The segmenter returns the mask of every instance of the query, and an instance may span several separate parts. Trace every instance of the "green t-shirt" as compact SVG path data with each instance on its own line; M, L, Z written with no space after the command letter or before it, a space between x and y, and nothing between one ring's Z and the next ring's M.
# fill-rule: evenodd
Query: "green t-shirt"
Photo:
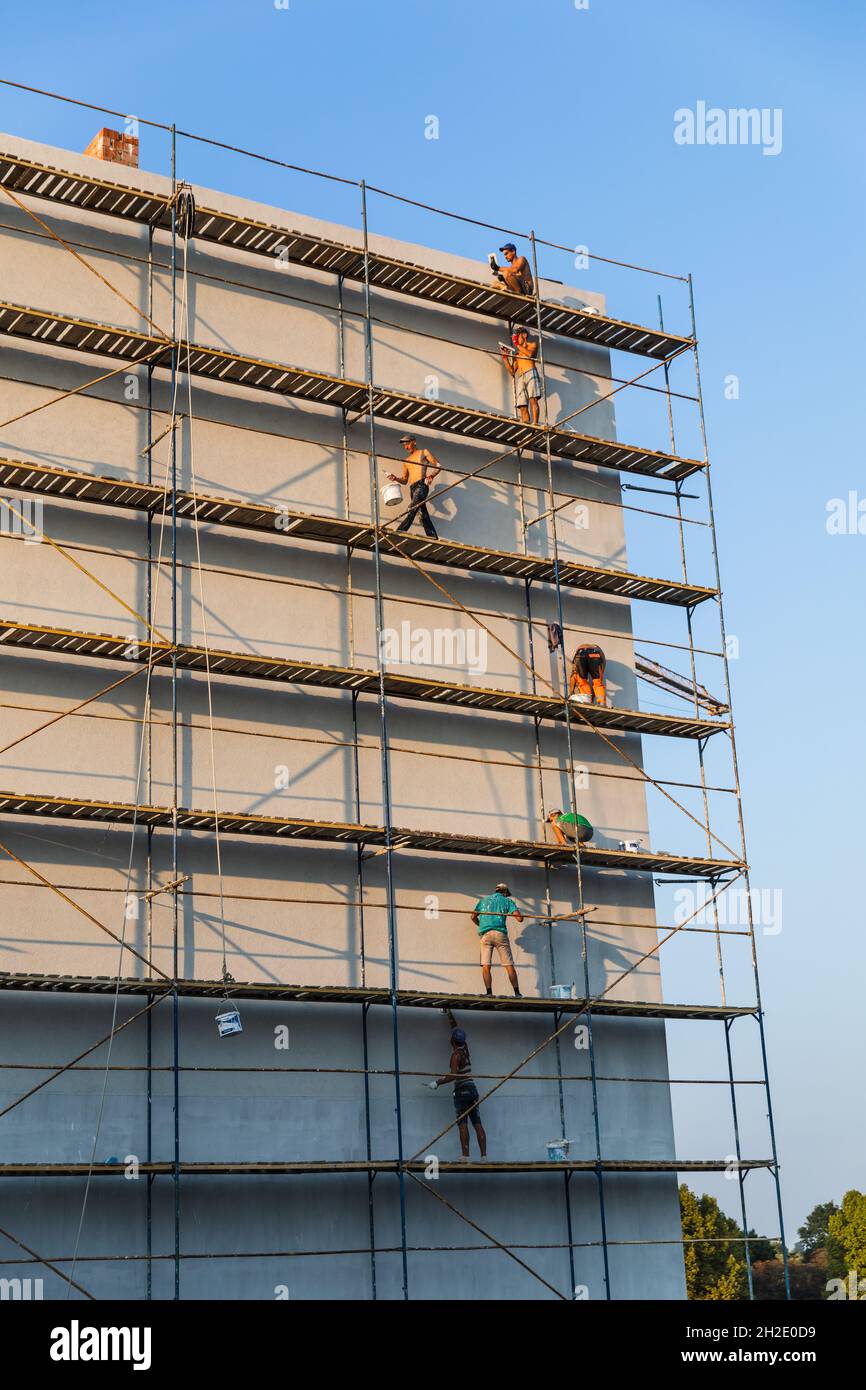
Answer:
M478 934L482 935L491 930L495 930L507 933L507 914L517 912L517 906L513 899L500 893L496 892L479 899L475 905L474 912L479 915Z
M560 824L576 825L586 827L592 830L591 824L586 818L579 814L571 813L561 813L558 818Z

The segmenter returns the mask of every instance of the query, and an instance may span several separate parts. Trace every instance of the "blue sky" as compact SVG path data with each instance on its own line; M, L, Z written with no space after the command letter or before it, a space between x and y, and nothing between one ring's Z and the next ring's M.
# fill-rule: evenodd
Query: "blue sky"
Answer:
M862 1083L863 908L859 864L864 826L862 593L866 536L826 534L826 503L863 485L862 368L864 191L863 13L848 3L592 0L585 11L563 0L497 8L443 0L432 6L385 0L291 0L287 11L266 0L132 6L45 1L35 10L13 5L4 16L3 76L163 121L305 165L361 178L414 198L628 261L694 274L727 620L740 648L731 668L753 882L784 893L784 930L759 944L789 1239L813 1204L866 1185ZM356 224L357 194L181 143L181 176ZM754 146L681 146L672 138L676 110L707 106L782 109L782 149L773 157ZM0 88L0 129L80 150L100 123L95 115ZM373 224L381 230L480 256L491 241L486 233L374 199ZM654 319L656 282L596 265L581 283L609 294L612 311L637 320ZM667 325L688 326L682 288L662 281ZM699 1112L685 1107L683 1153L700 1150ZM144 133L143 165L164 168L165 140ZM622 403L622 437L639 439L639 407ZM762 1192L752 1221L770 1228L773 1204ZM424 122L431 113L439 119L439 140L424 140ZM739 400L724 398L729 374L739 377ZM653 571L671 574L675 557L659 555Z

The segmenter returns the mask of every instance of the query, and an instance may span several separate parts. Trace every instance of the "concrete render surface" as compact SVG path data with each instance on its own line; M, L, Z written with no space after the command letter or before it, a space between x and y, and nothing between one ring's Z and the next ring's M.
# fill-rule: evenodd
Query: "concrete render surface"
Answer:
M218 1039L213 1000L180 1000L178 1130L184 1160L394 1159L398 1153L393 1016L387 1008L244 1002L242 1035ZM181 833L178 871L187 876L177 900L178 972L182 977L387 986L391 976L385 859L353 849ZM180 1192L181 1298L402 1298L400 1182L395 1175L234 1176L182 1179ZM383 823L379 705L369 695L177 677L177 803L290 816ZM179 526L177 640L373 669L378 662L372 556L275 536ZM507 1244L565 1297L605 1298L598 1181L594 1174L442 1173L435 1189L494 1239L484 1238L408 1176L404 1184L410 1298L543 1299L555 1296L495 1245ZM394 702L387 709L393 824L545 839L543 811L569 805L565 730L533 719ZM234 387L180 380L177 485L324 514L370 520L370 423ZM140 516L53 501L43 506L45 534L66 550L2 532L2 618L130 636L171 632L170 535ZM0 1162L172 1159L174 1139L173 1005L168 999L0 1118ZM178 279L179 331L197 341L364 380L362 288L301 268L193 242ZM171 675L141 675L49 726L4 755L1 790L171 805L173 792ZM559 653L549 654L542 625L559 620L554 588L532 587L533 647L522 582L382 561L384 627L411 626L401 671L430 676L423 639L440 630L466 659L445 677L504 689L528 689L528 662L558 690ZM171 834L124 827L4 819L1 842L154 964L172 974L175 916L173 895L137 896L172 878ZM171 410L168 374L137 368L3 427L0 453L113 477L163 481ZM511 413L510 387L496 355L505 325L378 291L373 294L373 378L380 385ZM498 881L496 865L397 851L393 856L397 979L400 988L456 992L481 990L472 905ZM175 1189L171 1178L94 1180L89 1187L75 1278L98 1297L173 1296ZM545 1160L549 1140L571 1139L571 1157L597 1155L586 1038L570 1026L482 1106L491 1158ZM599 1018L593 1023L600 1145L603 1157L669 1160L675 1156L664 1022ZM145 966L11 858L1 866L0 970L90 976L141 973ZM611 1293L617 1299L685 1297L675 1174L612 1174L603 1179ZM661 1000L652 885L647 876L596 870L583 886L604 924L588 929L588 988L625 1000ZM112 998L4 994L0 1110L112 1030ZM14 205L0 201L4 300L141 328L146 322ZM511 935L522 991L585 990L575 873L510 863L503 871L527 918ZM440 535L517 552L523 523L549 509L547 463L539 454L503 458L431 507ZM165 328L171 320L170 240L73 208L32 207L138 307ZM450 1089L423 1085L448 1065L448 1025L435 1011L399 1011L399 1101L404 1156L459 1154ZM526 531L529 550L628 569L617 473L553 463L558 500L581 502L587 526L568 507ZM0 649L3 745L19 739L126 673L91 661ZM0 1226L69 1272L86 1186L77 1178L16 1178L0 1186ZM624 767L593 732L574 730L573 757L582 768L580 808L594 824L596 845L637 837L649 845L647 805L641 781L604 776ZM0 419L9 420L97 374L92 360L35 344L0 341ZM563 592L566 649L597 639L607 652L611 699L637 708L630 603L597 593ZM592 404L580 429L615 439L608 352L558 339L546 379L552 419ZM555 1015L465 1015L481 1094L550 1036ZM1 135L0 147L60 167L166 192L159 176ZM195 191L209 205L360 243L360 232L213 191ZM422 439L456 483L496 452L452 435ZM487 278L475 261L374 237L375 248L472 278ZM46 1298L66 1298L60 1276L0 1242L5 1276L43 1278ZM380 484L400 453L398 426L375 425ZM541 293L564 302L604 304L599 296L550 282ZM116 1006L121 1024L145 1002L123 997ZM640 763L640 739L619 737Z

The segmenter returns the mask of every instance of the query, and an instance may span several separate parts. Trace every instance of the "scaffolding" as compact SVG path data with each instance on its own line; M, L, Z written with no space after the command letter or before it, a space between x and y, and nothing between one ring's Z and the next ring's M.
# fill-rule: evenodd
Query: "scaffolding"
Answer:
M132 1016L0 1111L0 1119L140 1019L147 1030L148 1146L139 1170L147 1179L147 1249L147 1294L154 1260L172 1261L175 1299L180 1297L183 1261L200 1257L182 1250L181 1177L358 1173L368 1179L369 1242L372 1298L376 1297L376 1254L385 1250L401 1257L403 1298L410 1297L408 1255L421 1248L407 1238L407 1183L423 1185L427 1152L452 1124L417 1152L407 1153L401 1117L400 1011L418 1009L552 1016L554 1029L526 1058L482 1093L482 1102L551 1046L562 1108L561 1034L581 1018L588 1029L588 1076L591 1095L594 1156L583 1160L438 1162L443 1174L531 1174L563 1184L569 1292L555 1287L514 1252L544 1247L498 1239L436 1191L431 1194L487 1242L516 1262L558 1299L577 1297L575 1251L590 1245L601 1250L606 1298L612 1297L608 1253L619 1241L606 1230L606 1174L731 1172L732 1159L615 1159L603 1153L599 1093L599 1074L592 1020L609 1017L715 1023L723 1028L749 1294L754 1297L745 1183L750 1171L768 1170L773 1180L787 1287L787 1256L747 863L691 276L668 276L687 290L691 325L687 335L666 331L659 298L659 326L641 325L543 297L538 253L574 250L530 231L517 233L532 246L533 295L513 294L371 248L369 196L412 202L360 180L338 179L359 199L360 237L357 245L196 204L177 169L179 139L232 148L162 123L142 121L171 140L171 192L163 195L0 150L0 187L20 208L77 209L114 224L145 228L148 235L148 331L0 301L0 334L8 340L111 364L97 383L138 364L147 371L147 479L138 481L91 474L33 459L0 457L0 488L19 497L49 499L88 514L97 508L144 515L148 529L146 613L123 606L149 634L137 637L32 624L0 616L0 648L131 669L108 688L161 669L170 679L171 801L153 803L152 723L145 732L148 799L129 803L0 790L0 817L124 825L147 835L147 900L165 892L173 918L169 971L124 943L146 971L135 977L0 972L2 992L123 997L145 1002ZM394 823L389 708L395 700L532 719L542 822L544 818L541 733L546 723L565 733L569 810L580 809L573 738L591 735L701 828L705 855L550 843L400 827ZM180 1157L181 998L283 1001L360 1008L367 1153L363 1160L191 1162ZM184 878L179 836L187 830L216 840L231 835L353 846L362 942L366 865L372 857L384 860L389 983L382 987L243 982L223 979L189 979L179 971L179 914ZM417 396L379 382L375 360L373 295L378 291L528 329L539 340L539 371L557 338L648 358L654 365L610 392L642 387L649 372L662 371L670 439L666 451L619 443L551 419L545 386L538 425L470 405ZM399 850L530 863L544 876L542 921L552 927L552 874L573 874L583 980L577 997L502 997L405 989L400 982L393 854ZM179 804L179 674L190 670L215 679L342 691L352 698L355 819L337 822L188 807ZM197 534L204 525L283 537L286 544L328 546L345 554L350 597L354 554L372 556L377 667L339 666L184 643L179 639L179 527L183 521ZM346 477L346 517L308 513L247 497L226 498L179 487L177 431L180 382L192 379L232 385L340 414ZM600 995L590 989L589 944L596 909L586 902L584 873L600 868L707 884L713 903L734 883L744 883L748 917L743 933L727 933L713 922L721 990L720 1004L630 1002L608 997L621 980L686 930L695 914L670 928ZM189 341L179 320L182 247L194 239L335 276L339 294L340 369L332 374ZM505 689L400 674L382 658L386 560L413 567L465 612L434 573L482 574L521 584L525 599L529 688ZM539 585L549 589L564 633L566 594L580 592L648 602L685 616L687 641L677 646L688 655L688 677L643 659L645 678L685 698L691 709L672 713L570 702L564 643L559 644L559 683L544 690L533 650L541 624L532 606ZM463 483L507 458L517 463L523 551L516 553L398 532L379 513L380 421L485 444L494 452ZM556 468L591 466L639 480L622 486L674 499L681 577L662 579L558 555ZM391 1013L397 1153L388 1160L372 1156L368 1023L371 1008ZM154 1156L150 1116L154 1009L162 1005L172 1013L173 1156ZM382 816L375 826L361 821L358 702L367 696L378 704ZM674 738L697 753L698 781L686 784L652 778L628 752L626 735ZM705 753L711 739L729 744L739 845L732 849L712 830ZM670 366L691 356L703 457L686 458L677 451ZM717 611L725 695L716 701L700 685L694 621L698 608ZM746 1006L726 1003L722 941L724 935L742 935L750 948L755 1000ZM359 425L368 430L370 517L365 523L349 517L348 430ZM741 1085L759 1086L766 1103L768 1156L742 1153L737 1094ZM346 375L342 285L349 280L363 292L364 380ZM122 1164L36 1162L0 1163L0 1177L117 1178ZM153 374L167 380L172 404L167 482L153 481ZM596 1179L599 1240L574 1240L570 1183L579 1172ZM399 1186L399 1245L382 1245L375 1233L373 1183L386 1174ZM152 1188L158 1178L173 1184L174 1252L162 1255L152 1248ZM730 1030L739 1019L752 1019L760 1047L760 1076L751 1082L735 1075ZM168 331L153 323L154 248L159 234L170 252L171 322ZM532 451L547 465L547 510L531 521L523 514L523 457ZM685 535L688 524L702 525L711 545L714 582L703 586L689 579ZM4 845L3 852L116 942L117 934ZM170 581L170 632L157 630L153 574L166 570ZM704 484L707 519L692 524L684 511L688 478ZM153 848L158 833L170 838L170 881L156 883ZM552 554L533 554L527 545L532 525L549 518ZM5 1237L89 1296L58 1268L69 1257L40 1255L6 1231ZM704 814L696 818L668 789L687 785L700 793ZM594 260L650 275L663 273L594 256ZM237 150L289 170L298 166Z

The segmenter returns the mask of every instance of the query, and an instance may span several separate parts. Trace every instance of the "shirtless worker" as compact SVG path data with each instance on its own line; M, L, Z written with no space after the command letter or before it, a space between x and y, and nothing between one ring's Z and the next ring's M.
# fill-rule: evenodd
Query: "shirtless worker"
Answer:
M476 925L481 945L480 955L483 980L487 996L493 995L491 965L493 949L497 952L516 997L521 997L517 975L514 965L507 929L507 917L512 914L519 924L524 920L505 883L498 883L493 894L478 899L471 914L471 920Z
M534 291L534 282L530 267L524 255L518 256L516 244L509 242L498 249L504 256L507 264L501 267L496 259L495 253L490 253L488 263L494 274L494 287L525 295L532 295Z
M513 379L515 404L519 418L523 421L535 425L539 424L539 401L541 394L541 383L535 360L540 346L537 341L530 341L526 329L518 326L512 336L513 352L502 346L500 351L504 366Z
M405 433L400 440L406 456L402 474L398 476L391 472L386 475L390 481L398 482L410 486L410 507L397 530L407 532L416 514L421 521L426 535L434 540L439 538L426 506L426 500L429 494L429 485L441 470L441 466L429 450L418 447L416 436Z
M448 1017L453 1029L450 1034L451 1052L449 1072L438 1079L425 1084L432 1090L454 1082L453 1100L461 1148L461 1157L464 1162L469 1160L469 1120L473 1126L481 1157L486 1157L487 1139L481 1121L478 1089L472 1077L470 1056L465 1031L456 1026L456 1021L449 1010Z

